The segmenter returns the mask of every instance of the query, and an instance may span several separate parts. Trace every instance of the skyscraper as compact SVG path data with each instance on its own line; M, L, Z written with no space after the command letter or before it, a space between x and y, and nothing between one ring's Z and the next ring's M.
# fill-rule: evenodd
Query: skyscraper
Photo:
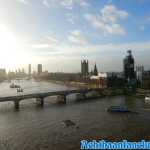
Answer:
M81 73L83 76L87 76L89 73L88 60L84 60L82 61L81 59Z
M30 77L31 75L31 64L29 64L28 69L28 73Z
M124 75L126 83L128 81L132 81L130 80L135 79L134 63L134 59L132 55L132 51L130 50L127 51L128 55L125 57L124 62Z
M38 68L36 69L39 71L37 71L39 75L42 73L42 64L38 64Z
M144 70L144 66L136 66L136 77L138 81L140 81L141 84L142 82L143 74Z

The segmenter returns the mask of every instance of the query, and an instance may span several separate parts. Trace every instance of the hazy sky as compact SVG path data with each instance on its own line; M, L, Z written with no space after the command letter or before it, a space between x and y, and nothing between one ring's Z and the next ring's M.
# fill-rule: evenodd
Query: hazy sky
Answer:
M37 63L42 63L44 70L54 71L75 72L80 72L80 59L89 59L90 69L96 61L99 71L117 71L122 70L122 60L125 56L128 49L132 49L134 56L136 60L136 64L140 64L144 65L146 69L150 69L150 65L149 61L150 55L150 0L0 0L0 68L4 67L8 69L12 68L26 66L30 62L35 69Z

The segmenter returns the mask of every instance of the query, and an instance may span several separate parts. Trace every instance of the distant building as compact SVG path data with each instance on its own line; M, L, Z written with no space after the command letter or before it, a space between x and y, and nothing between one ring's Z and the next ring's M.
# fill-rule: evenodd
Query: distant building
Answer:
M95 62L94 71L94 75L97 76L98 74L98 72L97 67Z
M7 79L6 78L6 70L4 69L0 69L0 81Z
M123 80L124 76L123 72L107 72L107 77L113 77L122 78Z
M128 81L132 81L130 80L135 79L134 63L134 58L133 58L131 50L129 50L127 51L128 55L125 57L124 62L124 75L126 83Z
M6 75L6 70L4 69L0 69L0 74L2 75Z
M80 74L81 73L68 73L59 72L55 73L48 73L48 79L53 80L61 81L66 82L66 83L71 81L82 82L83 80L83 79Z
M108 72L107 75L107 87L117 88L121 88L124 87L124 79L123 72Z
M142 88L146 89L150 89L150 70L146 71L144 71L142 77Z
M24 68L20 69L19 67L18 71L16 68L15 72L11 71L9 71L9 77L13 78L13 73L15 73L15 77L18 78L22 78L26 76L26 74Z
M19 73L21 73L21 69L19 67L18 72Z
M37 71L39 75L42 73L42 64L38 64L38 66Z
M23 67L21 72L24 74L25 74L25 71Z
M90 83L94 85L95 85L96 88L106 88L107 86L107 73L99 73L96 75L92 75L90 78L91 83L90 81Z
M9 71L8 74L8 79L12 79L16 78L16 73L12 71Z
M81 62L81 72L82 76L88 76L89 72L89 65L88 67L89 63L88 65L88 60L84 60L82 61Z
M139 82L142 83L143 75L144 71L144 67L142 66L136 66L136 77Z
M28 75L31 76L31 64L29 64L28 69Z

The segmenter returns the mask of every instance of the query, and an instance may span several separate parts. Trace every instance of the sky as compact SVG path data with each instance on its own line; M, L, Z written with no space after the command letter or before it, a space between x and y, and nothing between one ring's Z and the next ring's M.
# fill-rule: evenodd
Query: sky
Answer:
M126 55L126 50L131 49L137 65L144 65L146 70L150 69L149 57L150 55L150 10L149 8L150 4L150 0L0 0L0 68L6 68L7 70L25 67L26 70L28 64L32 64L32 70L36 70L38 62L43 64L43 70L47 70L50 72L64 71L62 72L80 72L80 63L82 59L89 59L90 70L92 70L96 62L99 72L112 71L122 71L123 67L123 59Z

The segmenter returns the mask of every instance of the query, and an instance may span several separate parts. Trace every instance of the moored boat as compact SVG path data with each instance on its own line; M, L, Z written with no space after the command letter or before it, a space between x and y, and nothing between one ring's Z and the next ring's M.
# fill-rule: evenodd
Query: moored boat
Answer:
M21 88L17 88L17 92L23 92L23 89Z
M106 110L109 112L124 112L122 113L128 112L132 112L129 110L124 106L111 106Z
M146 95L148 96L145 96L145 102L149 102L150 104L150 95Z
M10 86L10 88L20 88L20 85L15 85L13 82Z

